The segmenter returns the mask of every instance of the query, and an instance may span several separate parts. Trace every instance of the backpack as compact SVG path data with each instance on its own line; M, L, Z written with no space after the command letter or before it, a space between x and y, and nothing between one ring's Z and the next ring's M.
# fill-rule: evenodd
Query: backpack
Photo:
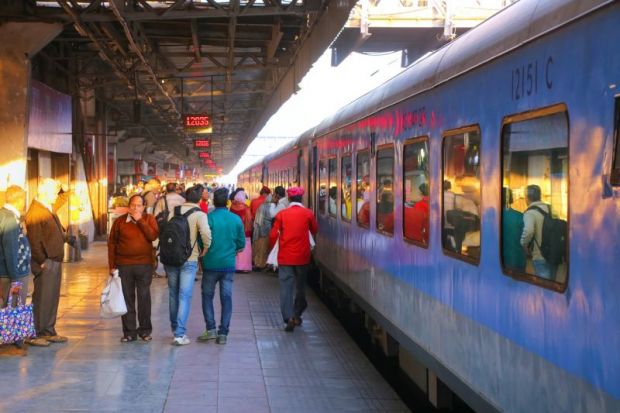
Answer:
M554 218L548 213L538 206L531 206L526 210L535 210L539 212L543 215L542 235L542 240L540 245L537 244L543 257L550 265L555 266L559 265L565 260L567 243L567 223L565 220ZM534 236L534 241L537 242Z
M194 212L201 211L196 207L190 209L181 215L181 206L176 206L174 210L174 215L171 220L166 223L159 235L160 260L163 264L178 267L182 266L190 256L194 247L191 243L189 222L187 218Z
M161 232L166 224L168 223L169 211L166 196L163 197L164 204L164 208L163 210L159 212L155 218L158 225L159 231Z

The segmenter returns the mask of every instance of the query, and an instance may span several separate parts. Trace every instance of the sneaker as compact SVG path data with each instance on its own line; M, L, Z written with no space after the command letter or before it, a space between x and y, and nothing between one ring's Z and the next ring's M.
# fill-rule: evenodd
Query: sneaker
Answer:
M218 338L216 329L211 329L213 330L206 330L196 339L199 341L206 341Z
M216 343L221 345L225 345L227 342L227 335L221 335L221 334L217 336Z
M173 345L177 346L181 346L190 344L190 339L185 335L181 337L175 337L172 343Z

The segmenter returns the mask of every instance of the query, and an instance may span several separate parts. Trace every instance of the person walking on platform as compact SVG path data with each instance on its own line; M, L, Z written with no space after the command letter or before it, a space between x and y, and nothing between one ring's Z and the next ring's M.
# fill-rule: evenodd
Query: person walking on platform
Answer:
M270 214L271 200L271 194L268 194L265 200L257 210L253 225L253 233L252 231L253 243L252 247L253 255L253 265L255 266L255 270L260 271L266 268L269 251L269 235L273 220Z
M36 346L46 346L50 343L62 343L68 341L67 337L58 335L55 328L60 295L61 281L61 268L64 255L64 247L65 237L64 230L57 215L51 211L61 186L52 179L46 178L39 186L37 199L32 202L26 216L26 222L27 234L32 250L31 268L34 275L34 289L32 298L35 327L38 339L29 340L30 344Z
M319 227L312 211L304 207L301 203L304 190L300 187L292 187L288 189L289 206L277 214L270 235L270 248L274 246L277 241L279 245L278 255L280 290L280 303L283 320L286 324L285 331L292 332L296 326L301 325L302 321L301 315L307 306L305 294L305 281L311 257L311 249L309 237L309 231L314 237Z
M189 317L193 288L198 265L198 259L206 253L211 244L211 233L206 214L200 210L199 205L204 189L200 184L187 189L185 203L175 208L174 214L170 219L160 234L160 258L165 268L168 278L170 317L171 327L174 337L172 344L180 346L190 344L190 339L186 336L187 321ZM200 236L201 243L197 242Z
M0 293L1 307L6 307L15 293L20 295L22 303L26 302L30 272L31 248L20 221L21 215L25 210L26 198L26 193L21 187L13 185L8 187L5 193L6 204L0 210ZM42 345L46 346L50 344L45 339L34 339L40 340ZM21 341L15 345L21 347Z
M236 255L246 247L246 240L243 224L238 216L227 210L228 190L222 187L214 192L214 204L216 209L208 215L208 220L212 238L211 245L202 260L203 275L201 287L202 291L202 308L207 330L197 340L206 341L217 338L216 343L221 344L226 344L232 312L232 289L235 266ZM220 329L217 332L213 304L216 283L219 283L221 311Z
M250 209L245 203L247 198L245 193L242 189L236 192L236 193L231 206L230 207L230 212L240 217L243 224L246 240L246 246L243 251L237 254L236 265L236 270L240 272L249 273L252 269L252 252L251 243L252 219Z
M250 210L252 218L252 220L255 220L257 212L260 206L266 201L267 197L271 194L271 190L266 186L263 186L260 191L259 193L259 197L256 198L251 201L250 206Z
M289 201L286 196L286 191L284 187L280 186L276 186L274 189L274 194L272 197L272 202L270 205L270 216L273 222L273 220L278 213L289 206Z
M165 189L166 192L164 196L160 197L155 205L155 208L153 214L158 224L159 230L161 231L163 225L171 218L174 213L174 208L185 203L185 198L177 193L177 183L171 182L166 184ZM162 278L166 275L161 273L163 272L161 261L157 255L157 261L153 276L156 278ZM158 240L153 243L154 248L158 250L159 244Z
M151 301L150 288L153 276L153 269L152 264L153 250L152 243L158 238L158 226L153 215L145 213L145 202L141 195L136 194L129 199L129 212L115 220L108 239L108 258L111 276L117 269L121 280L124 299L127 306L127 313L122 318L123 337L120 342L129 342L136 341L138 336L144 341L151 341L152 326L151 319ZM136 293L137 295L137 315L139 326L136 325Z

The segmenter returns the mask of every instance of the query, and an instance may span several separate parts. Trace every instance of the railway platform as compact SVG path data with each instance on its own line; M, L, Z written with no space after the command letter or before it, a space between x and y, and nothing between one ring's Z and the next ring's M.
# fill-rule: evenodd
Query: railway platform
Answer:
M233 315L228 344L199 343L194 339L204 331L199 281L195 285L188 331L193 343L183 347L172 346L168 317L167 279L154 279L152 286L152 317L154 328L152 342L121 343L121 319L104 320L99 317L99 295L107 276L107 252L105 243L95 243L83 255L82 262L64 264L58 331L70 339L68 343L52 345L46 348L26 347L22 354L3 351L0 361L4 384L0 388L0 411L50 412L55 411L209 412L404 412L409 411L312 291L308 292L309 309L304 315L304 324L292 333L284 333L279 310L277 277L256 273L236 275L233 292ZM216 316L219 317L219 303L216 295Z

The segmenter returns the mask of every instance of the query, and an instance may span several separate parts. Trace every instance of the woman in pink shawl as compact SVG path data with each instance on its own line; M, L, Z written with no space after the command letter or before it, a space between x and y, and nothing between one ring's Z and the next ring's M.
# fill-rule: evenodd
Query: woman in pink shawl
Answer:
M245 249L237 254L236 261L236 270L240 272L251 272L252 268L252 259L251 238L252 226L253 226L250 208L245 203L247 198L244 191L238 191L235 195L229 210L240 217L243 223L246 240L246 244Z

